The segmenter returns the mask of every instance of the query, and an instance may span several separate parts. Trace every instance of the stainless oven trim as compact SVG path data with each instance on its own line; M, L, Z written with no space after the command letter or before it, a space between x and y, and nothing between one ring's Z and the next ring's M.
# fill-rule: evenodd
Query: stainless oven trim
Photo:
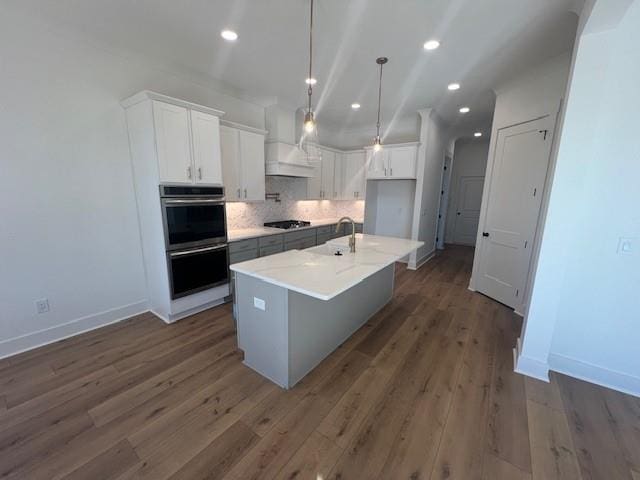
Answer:
M197 198L181 200L170 198L161 198L161 203L163 230L166 250L171 251L182 250L190 248L216 244L227 243L227 227L225 202L218 199L206 201L208 199ZM179 206L190 205L198 205L198 204L210 206L214 205L218 205L222 206L223 221L225 234L223 236L210 238L192 242L187 242L175 245L170 245L169 237L167 215L167 208L171 208L171 205Z
M223 243L225 244L202 248L189 249L178 252L173 252L167 251L166 254L170 291L170 296L171 300L176 300L203 291L231 282L229 266L229 252L228 243ZM174 258L194 254L205 253L210 251L220 250L224 248L226 249L227 274L226 279L199 287L179 294L174 294L173 275L171 259Z

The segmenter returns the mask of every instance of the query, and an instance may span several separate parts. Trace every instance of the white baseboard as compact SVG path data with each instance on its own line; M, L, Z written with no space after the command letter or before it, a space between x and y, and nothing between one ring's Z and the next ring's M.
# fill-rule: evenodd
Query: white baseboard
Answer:
M530 357L524 356L521 351L521 339L517 338L516 346L513 350L514 362L514 371L523 375L531 377L548 383L550 381L548 374L550 369L548 364L537 359Z
M435 257L436 252L435 248L434 250L427 254L423 256L420 260L416 261L416 262L415 266L413 266L409 263L407 268L410 270L417 270L433 258Z
M640 397L640 377L634 376L608 369L561 355L552 353L549 357L549 366L551 370L560 373L582 380L638 397Z
M124 320L132 316L140 314L149 310L147 301L145 300L80 318L58 325L5 340L0 342L0 358L4 358L67 338L114 323Z

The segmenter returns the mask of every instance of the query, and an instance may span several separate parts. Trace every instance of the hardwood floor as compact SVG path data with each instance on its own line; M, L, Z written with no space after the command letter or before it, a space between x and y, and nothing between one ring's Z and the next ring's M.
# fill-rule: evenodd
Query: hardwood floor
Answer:
M640 480L640 399L555 374L550 385L514 374L512 350L522 321L502 305L467 289L473 253L469 248L451 247L416 272L397 267L395 299L290 391L283 391L241 364L229 305L215 308L169 326L148 314L0 361L0 478L19 479L272 479L429 479L532 480L572 479Z

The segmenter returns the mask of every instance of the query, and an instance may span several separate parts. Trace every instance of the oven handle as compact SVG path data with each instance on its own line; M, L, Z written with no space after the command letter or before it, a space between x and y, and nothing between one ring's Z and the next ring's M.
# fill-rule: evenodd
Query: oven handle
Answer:
M165 199L164 201L166 205L177 204L200 204L204 203L211 204L218 204L222 205L225 203L224 200L216 199L194 199L190 200L176 199Z
M226 244L225 244L215 246L196 249L186 251L176 252L169 252L170 257L176 257L193 254L223 249L229 246Z

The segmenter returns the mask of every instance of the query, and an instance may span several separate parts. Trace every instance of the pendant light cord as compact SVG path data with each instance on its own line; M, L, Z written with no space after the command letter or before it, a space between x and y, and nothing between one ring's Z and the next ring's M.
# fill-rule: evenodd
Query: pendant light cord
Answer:
M384 64L380 63L379 87L378 98L378 102L377 123L377 137L379 137L380 133L380 124L381 102L381 97L382 79L382 75L383 65Z
M313 20L314 0L310 0L311 7L310 8L310 19L309 42L309 68L308 83L309 81L308 90L308 112L311 112L312 83L312 66L313 44Z

